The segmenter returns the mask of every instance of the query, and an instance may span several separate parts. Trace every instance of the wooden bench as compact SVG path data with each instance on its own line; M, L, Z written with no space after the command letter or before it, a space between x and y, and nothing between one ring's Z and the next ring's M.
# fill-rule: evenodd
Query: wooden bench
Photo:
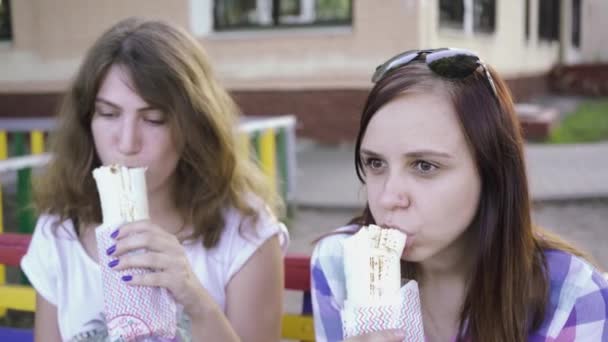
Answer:
M292 313L283 314L282 331L282 339L291 340L314 341L314 330L312 316L312 309L310 297L310 273L309 268L310 260L309 256L300 256L290 255L285 258L285 290L299 291L303 293L302 311L298 314ZM35 292L33 288L24 285L6 284L0 284L0 307L10 309L33 312L35 311ZM0 237L0 264L17 267L21 259L27 250L31 237L27 234L3 233ZM33 338L32 330L0 327L0 341L32 342Z

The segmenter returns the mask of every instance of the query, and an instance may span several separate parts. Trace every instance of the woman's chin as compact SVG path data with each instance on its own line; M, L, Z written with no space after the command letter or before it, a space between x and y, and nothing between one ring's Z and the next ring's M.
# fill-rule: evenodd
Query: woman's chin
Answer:
M408 262L417 263L419 263L424 261L429 258L430 254L419 246L411 246L408 248L404 249L404 250L401 256L401 260Z

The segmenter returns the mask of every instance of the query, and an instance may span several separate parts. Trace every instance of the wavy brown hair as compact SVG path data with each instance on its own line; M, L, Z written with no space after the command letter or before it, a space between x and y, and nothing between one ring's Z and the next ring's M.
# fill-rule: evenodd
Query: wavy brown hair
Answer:
M36 181L35 196L37 209L41 212L58 215L62 219L74 219L81 231L87 224L101 222L101 212L99 198L91 171L101 165L92 141L91 124L95 100L101 83L112 65L119 65L130 74L136 91L146 102L167 114L175 143L182 151L176 170L176 185L173 191L174 200L183 217L194 226L194 238L202 237L204 246L210 248L217 244L224 224L223 209L233 206L249 218L258 219L251 199L257 197L276 211L282 208L278 195L270 190L265 177L243 149L239 149L236 128L238 112L236 105L214 76L202 46L186 32L163 22L129 18L118 23L103 34L89 50L71 86L65 95L58 113L59 126L52 136L51 150L53 158L44 175Z
M460 335L471 341L515 342L526 340L528 333L539 328L543 321L549 294L549 282L544 251L548 249L564 250L580 256L584 256L558 237L531 225L530 199L523 150L523 139L509 90L505 83L492 68L488 67L496 85L498 96L495 97L484 75L478 72L462 80L451 80L435 75L424 63L414 62L394 70L374 85L368 97L362 115L355 150L355 162L357 174L361 182L365 184L365 174L360 154L360 147L370 120L381 107L405 93L444 89L453 106L462 130L473 156L482 185L477 211L468 229L474 237L472 241L477 246L474 266L468 276L467 291L460 315ZM350 222L363 225L376 223L368 206L361 215ZM404 262L402 266L405 277L416 280L416 264Z

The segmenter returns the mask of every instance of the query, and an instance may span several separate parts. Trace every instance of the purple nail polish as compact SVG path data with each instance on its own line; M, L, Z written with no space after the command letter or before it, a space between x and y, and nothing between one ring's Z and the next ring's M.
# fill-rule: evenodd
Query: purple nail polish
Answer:
M118 236L119 232L119 229L117 229L109 236L114 239Z
M130 275L125 275L124 277L123 275L121 279L126 282L128 282L132 280L132 276Z
M112 255L116 250L116 245L112 245L112 246L108 248L106 252L107 254L108 255Z
M111 269L112 268L118 265L119 261L119 259L116 259L111 261L108 263L108 265Z

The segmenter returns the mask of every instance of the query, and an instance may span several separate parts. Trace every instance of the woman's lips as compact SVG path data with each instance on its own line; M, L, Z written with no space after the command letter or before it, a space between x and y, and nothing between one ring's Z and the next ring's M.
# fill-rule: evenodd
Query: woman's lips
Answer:
M410 252L415 241L413 234L412 236L408 235L407 238L406 243L403 250L402 255L404 256L410 253Z

